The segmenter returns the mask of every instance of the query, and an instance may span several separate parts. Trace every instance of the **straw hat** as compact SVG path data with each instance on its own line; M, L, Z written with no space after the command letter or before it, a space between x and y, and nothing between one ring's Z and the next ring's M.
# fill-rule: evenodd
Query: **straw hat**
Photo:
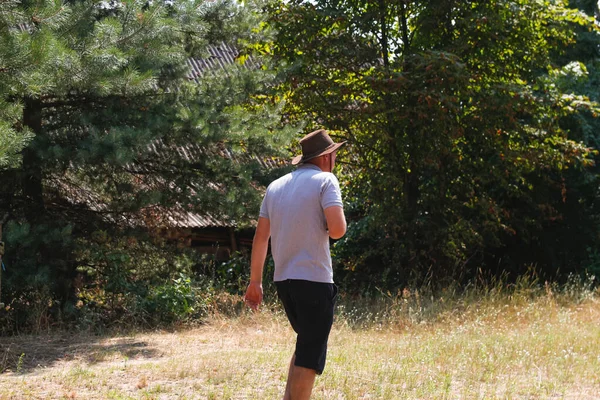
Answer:
M292 160L292 164L294 165L302 163L325 154L329 154L337 150L347 142L336 143L332 140L324 129L320 129L310 133L300 140L300 143L302 147L302 155L295 156Z

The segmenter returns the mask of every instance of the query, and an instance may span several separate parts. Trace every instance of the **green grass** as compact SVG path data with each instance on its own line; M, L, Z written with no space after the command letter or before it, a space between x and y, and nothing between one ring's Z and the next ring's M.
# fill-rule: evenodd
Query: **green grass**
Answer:
M500 286L464 291L458 294L450 290L440 296L426 295L424 291L386 293L377 299L341 298L336 321L331 335L327 366L324 374L317 379L312 399L600 399L600 295L588 285L558 288L533 282L522 282L508 290ZM27 336L0 339L0 351L7 349L18 355L25 353L18 372L15 364L0 376L0 399L280 399L284 389L288 362L292 352L294 336L278 306L269 304L258 313L243 312L235 316L217 313L206 325L177 332L139 333L127 336L99 337L79 335ZM0 354L0 359L19 361L14 357Z

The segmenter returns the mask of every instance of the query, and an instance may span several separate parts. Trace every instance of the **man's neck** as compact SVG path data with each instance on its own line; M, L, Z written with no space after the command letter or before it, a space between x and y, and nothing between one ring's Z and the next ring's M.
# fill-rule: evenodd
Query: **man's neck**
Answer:
M318 167L321 171L326 172L331 172L331 171L329 167L323 158L318 158L316 159L307 161L306 164L314 165L314 166Z

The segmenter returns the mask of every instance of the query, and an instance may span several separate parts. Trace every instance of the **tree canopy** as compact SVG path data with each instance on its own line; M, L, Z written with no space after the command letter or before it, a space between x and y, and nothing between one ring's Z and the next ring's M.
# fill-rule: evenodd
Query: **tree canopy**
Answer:
M260 97L275 76L260 66L260 59L255 57L253 66L221 61L209 49L220 49L235 60L242 43L251 42L259 36L253 29L260 21L259 15L230 1L159 1L30 0L1 2L0 9L0 138L0 186L0 209L10 217L4 228L7 251L4 260L9 267L4 280L4 298L32 297L19 303L48 304L46 297L59 301L62 309L67 302L74 303L78 285L98 284L102 289L119 291L145 275L141 271L155 269L148 277L168 278L177 267L174 260L148 261L164 251L144 238L141 243L131 237L136 230L147 236L149 230L165 226L174 211L209 213L234 224L248 224L259 203L260 187L267 182L270 171L261 167L262 159L281 155L294 128L282 128L279 119L279 103L265 103ZM202 60L213 67L191 69L192 60Z
M340 272L358 283L368 276L382 277L375 284L398 284L416 279L472 279L476 274L523 273L530 265L538 265L552 276L558 269L574 271L585 263L585 247L597 241L595 223L589 223L589 215L596 215L596 198L593 141L583 139L567 121L597 113L597 106L571 82L588 80L575 57L580 54L568 52L582 31L598 47L598 31L593 18L561 1L354 1L296 1L273 4L269 9L269 22L278 36L262 48L284 66L285 83L281 88L288 103L285 115L327 127L352 142L343 171L353 220L348 237L336 245L338 255L344 260Z
M262 189L287 168L264 168L265 164L282 166L299 136L320 127L349 142L337 158L349 227L347 236L333 245L337 281L352 291L419 285L439 286L501 276L514 279L532 268L550 280L581 272L600 273L600 221L598 183L600 44L598 4L592 0L468 0L308 0L235 2L231 0L106 1L90 0L8 0L0 3L0 202L0 219L7 219L2 232L6 242L0 299L8 308L0 313L0 333L32 326L44 318L96 322L100 319L138 318L135 322L151 323L190 314L202 302L196 291L202 262L214 269L208 279L243 280L245 261L238 257L220 267L187 249L175 247L156 234L178 214L209 214L238 227L250 226L257 215Z

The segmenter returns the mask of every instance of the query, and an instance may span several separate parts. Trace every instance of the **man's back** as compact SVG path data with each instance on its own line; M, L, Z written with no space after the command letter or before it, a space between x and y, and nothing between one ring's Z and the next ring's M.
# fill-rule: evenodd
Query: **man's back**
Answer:
M329 207L336 206L342 207L341 195L338 182L333 174L326 172L311 164L303 164L295 171L280 178L269 185L259 216L269 219L271 231L271 247L275 265L274 281L282 281L288 279L302 279L316 282L333 283L333 277L326 220L324 210Z
M245 297L246 303L255 311L263 300L262 275L270 238L275 267L275 282L277 293L292 327L297 334L295 349L289 367L284 399L310 399L316 375L324 372L329 334L333 323L334 311L338 290L333 281L328 238L340 239L346 232L346 224L338 181L333 174L337 150L346 142L335 143L323 128L305 135L299 142L302 147L302 153L291 160L292 165L302 164L297 170L275 181L268 187L261 209L253 241L250 280Z

